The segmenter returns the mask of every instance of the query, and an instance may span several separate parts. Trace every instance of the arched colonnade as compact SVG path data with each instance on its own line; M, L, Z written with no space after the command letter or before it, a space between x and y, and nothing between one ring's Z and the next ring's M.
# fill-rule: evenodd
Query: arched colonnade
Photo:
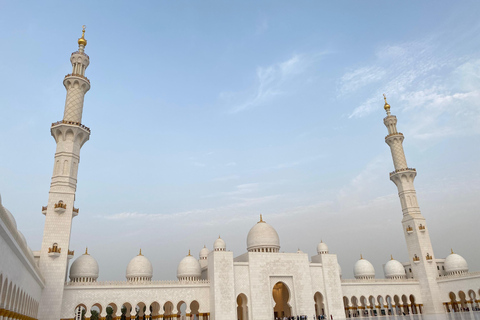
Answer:
M476 291L472 289L471 290L459 291L458 293L450 292L448 296L449 296L449 301L443 303L446 313L468 312L473 314L474 312L480 314L480 290Z
M195 300L188 303L182 300L178 302L167 301L162 305L156 301L149 304L142 302L136 304L132 304L127 302L121 303L110 303L106 306L96 303L89 308L83 303L76 305L74 312L74 317L69 319L61 319L64 320L146 320L167 319L190 320L210 320L210 313L200 312L200 304Z
M350 299L344 295L343 299L346 319L355 317L364 318L370 318L380 316L389 317L404 316L408 316L414 319L418 319L423 312L423 305L417 303L414 295L407 296L405 295L392 295L394 296L387 295L384 297L380 295L376 297L371 295L367 297L363 296L357 297L353 295Z
M34 299L22 288L18 286L2 274L0 272L0 320L12 320L16 319L29 320L36 320L39 303Z

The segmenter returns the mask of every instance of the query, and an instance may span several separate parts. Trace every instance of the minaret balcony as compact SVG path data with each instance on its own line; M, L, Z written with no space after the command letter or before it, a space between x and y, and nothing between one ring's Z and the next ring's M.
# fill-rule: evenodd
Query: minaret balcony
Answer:
M427 253L426 258L426 260L430 263L432 263L433 259L433 257Z
M406 229L407 234L409 234L413 233L413 228L409 225Z
M420 258L415 254L413 258L413 262L417 264L420 262Z
M78 122L63 120L62 120L54 123L52 123L51 127L53 127L61 124L65 124L78 126L84 129L90 133L91 132L90 128L89 128L82 124Z
M420 232L425 232L426 229L424 225L420 224L418 228L419 228Z
M65 80L65 78L73 76L74 77L78 77L83 79L89 83L87 84L90 84L90 80L86 77L80 74L78 74L74 73L76 74L67 74L64 78Z
M71 211L73 211L73 215L74 217L78 215L79 213L79 209L74 207L73 206L73 210Z
M392 136L396 136L400 135L398 136L403 136L403 133L399 132L394 132L396 133L387 134L389 135L385 136L385 140L386 139Z
M42 206L42 214L46 215L48 206Z
M74 250L68 250L67 257L68 259L72 259L74 256Z
M54 204L54 211L59 214L63 214L66 210L67 206L61 199L59 202Z
M398 169L394 171L390 172L390 176L391 176L397 173L409 171L413 171L416 172L416 169L414 168L401 168L403 169Z

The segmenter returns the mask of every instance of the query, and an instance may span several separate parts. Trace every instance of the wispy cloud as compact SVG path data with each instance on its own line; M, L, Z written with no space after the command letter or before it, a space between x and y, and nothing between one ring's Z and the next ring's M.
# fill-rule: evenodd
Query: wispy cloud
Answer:
M351 93L357 93L360 89L371 93L347 116L351 118L364 117L374 111L378 111L383 104L382 94L386 93L390 103L397 114L401 112L407 112L412 119L408 122L414 137L424 139L461 134L479 134L480 120L480 63L479 58L466 57L453 59L447 54L443 55L438 53L438 46L432 41L426 40L385 46L377 50L374 63L345 73L340 80L339 98L345 98Z
M212 181L221 182L223 182L233 180L239 179L241 177L238 175L227 175L229 176L225 176L212 179Z
M220 99L226 104L230 105L230 113L237 113L249 109L261 106L267 104L279 96L288 93L290 89L288 84L306 71L308 66L316 60L319 56L295 54L292 57L282 62L277 63L264 67L258 67L256 71L256 79L255 84L252 89L242 93L234 92L225 92L220 94Z

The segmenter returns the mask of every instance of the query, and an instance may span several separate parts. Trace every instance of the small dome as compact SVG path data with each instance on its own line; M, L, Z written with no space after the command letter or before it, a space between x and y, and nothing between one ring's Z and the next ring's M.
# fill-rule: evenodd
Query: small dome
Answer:
M99 267L97 261L86 251L83 255L77 258L72 264L70 268L70 273L69 277L72 282L94 282L98 278L99 272Z
M275 229L264 221L263 222L262 215L260 215L260 221L250 229L247 238L247 250L250 252L278 252L280 248L280 242L279 237Z
M375 276L375 271L373 266L368 260L364 260L362 256L361 259L356 262L354 268L354 275L356 279L373 279Z
M151 263L146 257L142 255L141 251L140 249L140 253L129 262L126 272L126 276L127 280L132 281L150 281L153 275L153 268Z
M385 264L384 269L385 277L389 279L401 279L406 277L406 275L405 270L403 266L399 261L395 260L394 260L392 256L390 260Z
M2 215L4 219L3 219L4 221L10 229L17 230L17 226L16 221L12 214L11 213L7 208L3 207L1 207L0 210L0 215ZM2 209L4 210L1 210ZM2 211L4 212L1 212Z
M215 240L214 245L214 251L226 251L226 244L224 240L220 238L220 236Z
M177 271L177 278L180 280L198 280L201 276L201 268L200 264L194 257L190 255L190 251L189 250L189 254L181 260L178 266Z
M317 253L320 254L328 254L329 252L328 247L325 243L324 244L322 240L317 246Z
M199 254L199 258L204 260L208 258L209 251L208 248L207 249L205 245L200 251Z
M78 39L78 44L81 45L86 46L87 44L87 40L85 38L85 26L83 26L83 29L81 38Z
M451 254L446 257L444 264L445 270L448 275L453 274L457 274L464 273L468 272L468 265L465 259L461 256L453 252L453 249L451 253Z

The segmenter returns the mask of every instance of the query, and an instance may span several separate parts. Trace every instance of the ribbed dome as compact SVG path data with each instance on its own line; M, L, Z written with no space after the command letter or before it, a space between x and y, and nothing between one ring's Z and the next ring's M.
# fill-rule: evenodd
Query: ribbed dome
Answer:
M140 253L130 261L127 267L126 273L126 277L128 281L150 281L153 275L153 268L151 263L146 257L142 255L141 251L140 249Z
M355 263L354 270L354 275L356 279L373 279L375 276L375 271L373 265L367 260L363 259L363 257Z
M220 238L220 236L215 240L214 245L214 251L226 251L226 244L224 240Z
M189 254L181 260L178 266L177 271L177 278L180 280L198 280L201 276L201 268L200 264L194 257L190 255L190 251Z
M72 264L70 268L70 273L69 277L72 282L94 282L98 278L99 272L99 267L97 262L86 250L86 253L76 259Z
M250 229L247 238L247 250L250 252L278 252L280 248L280 242L279 237L275 229L264 221L263 220L260 214L260 221Z
M453 253L453 250L452 253L446 257L444 264L445 270L448 275L453 274L457 274L464 273L468 272L468 265L465 259L461 256L457 254Z
M317 253L320 254L328 254L329 252L328 247L325 243L324 244L322 240L317 246Z
M393 259L393 257L385 264L384 269L385 277L389 279L401 279L406 277L406 276L405 270L402 264L398 261Z

